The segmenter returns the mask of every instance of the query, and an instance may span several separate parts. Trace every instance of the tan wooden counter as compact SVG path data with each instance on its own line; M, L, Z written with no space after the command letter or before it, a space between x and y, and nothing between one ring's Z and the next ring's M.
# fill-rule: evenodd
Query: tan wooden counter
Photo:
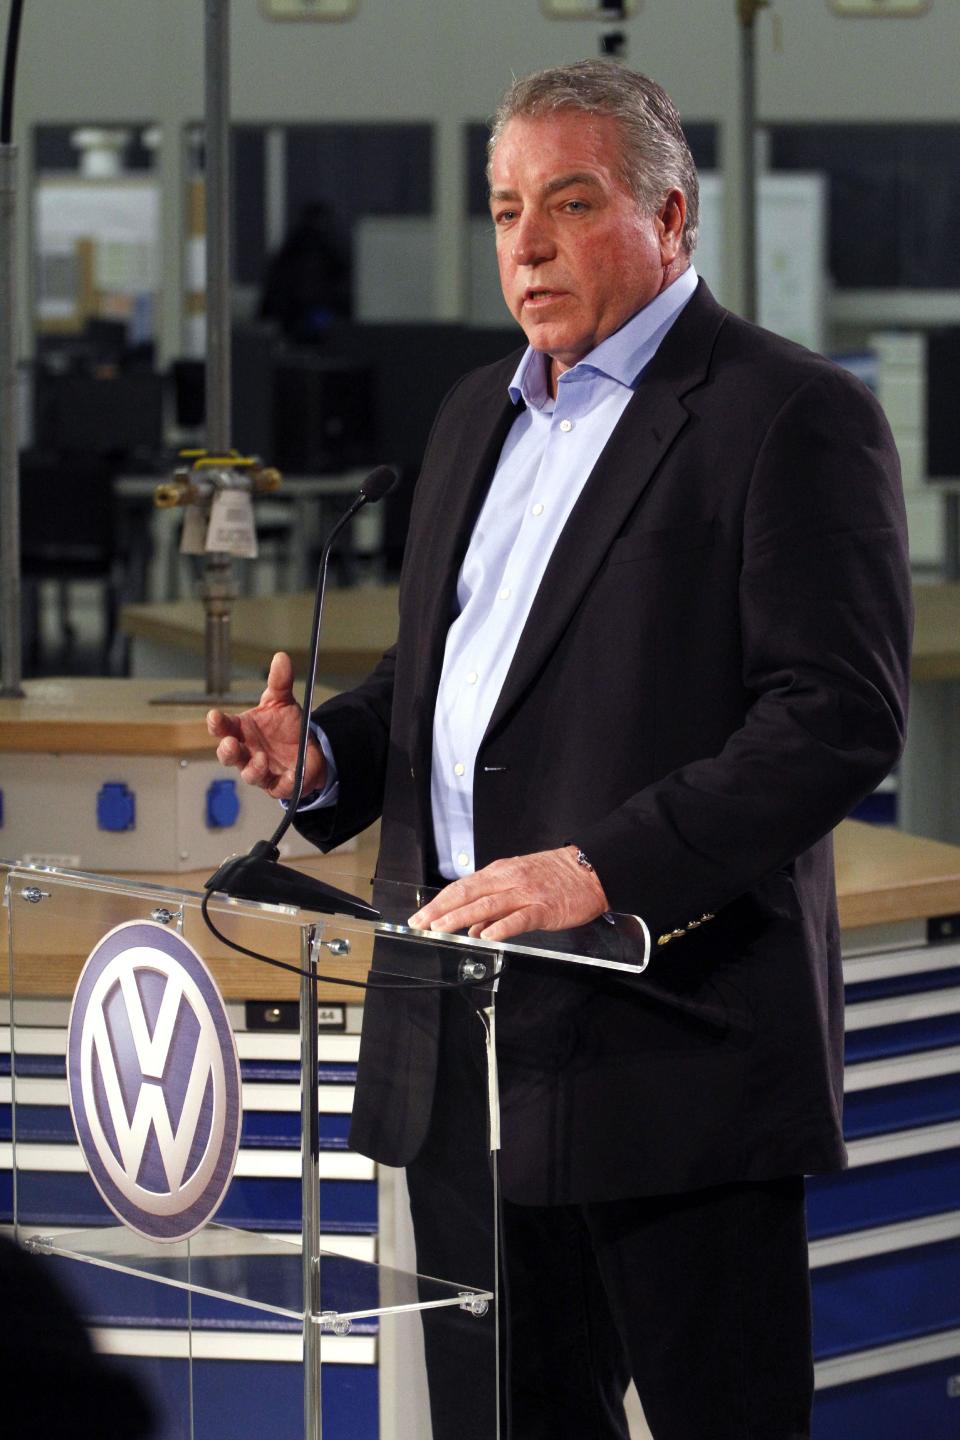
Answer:
M212 755L214 743L206 728L205 718L211 704L202 698L202 682L192 682L198 693L197 704L156 704L153 698L191 687L190 681L67 677L30 680L24 683L24 699L0 698L0 752L67 754L157 755ZM313 693L316 704L334 693L329 689L318 685ZM239 693L250 691L250 682L236 681L233 688Z
M25 699L0 699L0 752L36 753L180 755L212 752L213 742L206 729L205 718L209 705L200 698L196 705L152 705L152 698L183 687L182 682L69 677L32 680L24 683ZM199 695L203 684L195 685Z
M355 587L327 590L317 673L360 677L367 673L396 638L398 586ZM284 650L291 655L297 675L303 674L308 658L314 594L307 591L266 597L248 597L237 600L232 611L231 642L234 661L250 670L265 672L275 651ZM120 628L125 635L167 650L204 654L204 614L200 601L186 600L166 603L128 605L121 610Z
M960 847L905 834L886 827L846 820L835 832L836 872L841 928L847 931L862 927L960 912Z

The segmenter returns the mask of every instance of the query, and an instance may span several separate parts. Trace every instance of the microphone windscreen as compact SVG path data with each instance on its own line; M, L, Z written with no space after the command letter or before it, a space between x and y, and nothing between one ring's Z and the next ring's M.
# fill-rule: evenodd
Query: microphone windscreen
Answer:
M361 493L368 503L375 503L382 499L398 482L400 478L399 470L395 466L383 465L376 468L365 480L361 488Z

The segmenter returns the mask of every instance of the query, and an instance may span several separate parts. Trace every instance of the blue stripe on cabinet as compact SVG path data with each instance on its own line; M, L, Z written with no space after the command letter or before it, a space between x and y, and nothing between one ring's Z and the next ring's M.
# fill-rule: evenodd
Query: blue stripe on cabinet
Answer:
M960 1117L960 1072L888 1086L849 1092L844 1098L844 1133L847 1140L941 1122Z
M300 1115L296 1112L246 1111L242 1117L241 1144L247 1148L300 1149ZM17 1137L20 1142L75 1143L75 1133L68 1108L62 1106L18 1105ZM347 1150L350 1115L321 1113L319 1121L321 1150ZM13 1138L11 1105L0 1104L0 1141L9 1141Z
M930 1364L902 1369L818 1391L815 1398L812 1432L813 1440L907 1440L954 1440L960 1432L960 1397L950 1395L950 1382L960 1375L960 1356Z
M240 1061L241 1077L243 1081L266 1081L299 1085L300 1069L298 1061L252 1060ZM64 1055L31 1054L25 1049L17 1053L17 1075L25 1077L65 1078L66 1072ZM318 1083L349 1085L355 1083L357 1070L356 1063L321 1061L318 1066ZM11 1072L11 1060L8 1052L0 1055L0 1076L9 1076Z
M303 1428L303 1378L300 1364L200 1360L193 1363L192 1409L185 1362L168 1358L112 1356L109 1363L139 1378L154 1402L159 1424L151 1440L182 1440L190 1433L231 1440L254 1436L301 1436ZM322 1367L322 1433L349 1436L356 1440L378 1440L378 1370L372 1366L341 1364Z
M960 986L960 966L954 968L896 975L874 980L845 985L845 1001L847 1006L866 1001Z
M116 1223L86 1173L38 1172L20 1173L18 1193L18 1216L21 1224L78 1227ZM220 1223L258 1230L300 1231L301 1204L299 1179L234 1177L216 1218ZM375 1181L325 1180L320 1186L320 1212L322 1227L332 1233L370 1234L377 1230L377 1190ZM12 1174L0 1171L0 1218L12 1219Z
M196 1434L214 1433L220 1437L300 1435L303 1427L303 1383L301 1366L270 1364L247 1365L229 1361L198 1361L195 1371L194 1412ZM341 1365L322 1366L322 1434L354 1437L358 1440L376 1440L379 1430L377 1370L373 1367Z
M18 1051L16 1059L16 1074L21 1077L65 1078L66 1073L64 1057L55 1055L36 1055ZM0 1066L0 1074L11 1075L11 1057L7 1055Z
M300 1180L234 1178L217 1218L222 1223L257 1229L299 1230L301 1221ZM377 1181L325 1180L320 1187L320 1217L323 1228L335 1233L373 1233L377 1227Z
M955 1239L938 1244L913 1247L813 1270L812 1279L815 1352L817 1360L881 1346L960 1325L960 1241Z
M900 1054L924 1051L960 1043L960 1012L901 1023L848 1032L845 1038L845 1059L848 1064Z
M293 1083L299 1085L300 1071L299 1062L251 1059L241 1060L241 1076L244 1081L264 1081ZM358 1066L354 1063L321 1061L318 1066L318 1083L337 1084L354 1084Z
M858 1167L842 1173L811 1177L807 1182L807 1213L810 1238L814 1239L949 1211L956 1208L960 1194L960 1150L952 1149L911 1156L902 1159Z
M250 1148L290 1148L300 1150L300 1114L292 1112L244 1111L241 1133L241 1145ZM322 1150L346 1150L351 1117L347 1114L329 1114L321 1113L319 1117L320 1146Z

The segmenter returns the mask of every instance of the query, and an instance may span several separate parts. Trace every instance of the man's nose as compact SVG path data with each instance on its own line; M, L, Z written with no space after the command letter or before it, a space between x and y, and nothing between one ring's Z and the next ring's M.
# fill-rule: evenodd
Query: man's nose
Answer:
M547 226L538 214L527 211L521 217L513 234L512 255L515 264L525 266L535 265L551 258L554 253L554 245Z

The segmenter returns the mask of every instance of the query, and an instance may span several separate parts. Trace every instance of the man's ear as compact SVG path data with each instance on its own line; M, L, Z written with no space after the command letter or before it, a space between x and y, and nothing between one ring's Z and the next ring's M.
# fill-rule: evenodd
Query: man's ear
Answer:
M660 243L661 257L664 264L670 264L683 250L683 236L686 213L685 197L680 189L673 188L667 194L656 216L656 225Z

